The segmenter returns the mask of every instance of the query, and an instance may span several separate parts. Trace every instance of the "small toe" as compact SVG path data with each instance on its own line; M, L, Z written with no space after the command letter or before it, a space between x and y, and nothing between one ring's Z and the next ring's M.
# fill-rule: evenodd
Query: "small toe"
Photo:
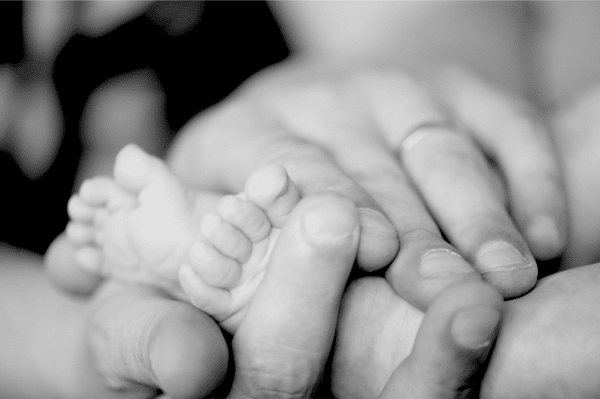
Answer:
M246 198L257 205L265 211L274 227L282 227L286 217L298 202L300 198L300 193L298 188L288 175L286 169L279 165L272 164L263 167L254 172L247 180L244 193Z
M135 195L152 183L159 181L169 181L172 175L164 162L160 159L147 153L135 144L130 144L122 148L116 157L114 169L114 177L118 184L131 193Z
M207 313L213 317L218 321L223 321L231 315L232 301L231 295L229 291L208 285L201 277L197 275L189 265L185 264L179 269L179 281L182 288L191 303L196 307Z
M228 222L216 214L208 214L203 217L200 223L201 230L207 240L220 252L225 256L232 258L240 263L246 262L250 257L252 250L252 245L250 240L244 233Z
M230 223L242 232L251 242L256 243L268 237L272 227L270 222L265 212L256 205L237 196L229 195L222 198L219 203L217 209L220 216L225 220Z
M94 237L95 233L93 229L90 224L86 224L72 221L67 224L66 230L66 234L70 241L71 241L77 245L81 245L88 244L94 241Z
M86 179L82 184L79 191L80 198L88 205L93 207L104 206L108 201L110 191L112 191L112 186L117 184L112 179L105 177L95 177L90 179Z
M69 200L67 206L67 212L69 217L74 221L92 223L94 216L94 209L90 206L78 195L73 195Z
M188 259L189 264L198 275L203 279L206 284L217 288L232 289L238 284L241 277L241 268L238 262L231 258L225 256L209 244L201 242L195 242L190 248Z
M88 206L95 207L105 207L109 210L119 209L133 204L135 203L135 199L120 187L115 180L107 177L100 176L84 181L80 189L80 197Z
M75 259L78 264L85 270L94 274L101 274L102 258L102 254L100 250L96 247L90 246L85 246L76 251L75 255Z

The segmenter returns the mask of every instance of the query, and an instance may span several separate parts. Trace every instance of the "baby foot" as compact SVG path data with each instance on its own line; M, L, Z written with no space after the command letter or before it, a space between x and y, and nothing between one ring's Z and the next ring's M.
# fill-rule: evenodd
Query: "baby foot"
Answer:
M114 179L99 177L85 181L78 194L71 198L68 205L68 212L71 220L67 227L67 236L79 247L74 256L81 267L96 274L132 282L140 282L160 287L179 298L185 298L177 280L177 271L186 258L191 244L203 238L197 226L203 210L198 205L205 194L191 195L182 185L161 160L149 155L134 145L128 145L121 150L117 156L114 169Z
M253 173L248 180L244 192L236 196L226 196L221 199L215 214L206 215L201 222L200 227L205 239L193 243L189 252L187 262L180 270L179 279L182 287L192 304L211 315L229 332L234 333L244 317L248 306L262 280L273 248L285 219L300 199L299 191L283 167L276 165L269 165Z

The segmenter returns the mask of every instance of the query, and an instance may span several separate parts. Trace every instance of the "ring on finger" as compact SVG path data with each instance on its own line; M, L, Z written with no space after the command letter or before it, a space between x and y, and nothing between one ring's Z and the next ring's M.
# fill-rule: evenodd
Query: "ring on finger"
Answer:
M418 125L407 133L398 147L400 153L406 152L410 150L419 142L432 133L445 132L449 134L463 135L452 123L445 121L430 121Z

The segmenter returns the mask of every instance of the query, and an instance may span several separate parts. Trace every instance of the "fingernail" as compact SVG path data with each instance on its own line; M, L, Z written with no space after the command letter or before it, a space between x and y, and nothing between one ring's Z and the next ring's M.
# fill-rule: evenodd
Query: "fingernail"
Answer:
M551 251L559 250L563 244L556 221L551 216L544 215L536 218L532 221L526 231L526 236L530 242L535 243L535 245L547 248Z
M514 247L506 242L502 241L490 241L482 246L478 252L476 257L475 264L481 273L514 271L513 270L528 268L534 265L526 259L525 256Z
M358 210L361 228L364 229L369 229L370 233L380 234L380 235L388 237L390 236L397 237L397 231L388 219L384 215L377 211L369 208L359 208Z
M443 248L441 249L434 249L426 252L421 259L420 268L419 270L422 277L427 278L438 278L453 275L475 273L474 269L467 263L467 261L458 254L448 249Z
M337 241L345 239L354 233L358 229L358 224L354 216L351 212L344 211L340 211L339 207L328 204L322 204L305 214L303 222L305 231L307 233L307 237L319 241L325 240L328 241Z
M456 342L461 346L472 349L481 349L491 345L495 331L501 318L501 314L497 309L482 307L461 310L454 316L451 328L452 333Z

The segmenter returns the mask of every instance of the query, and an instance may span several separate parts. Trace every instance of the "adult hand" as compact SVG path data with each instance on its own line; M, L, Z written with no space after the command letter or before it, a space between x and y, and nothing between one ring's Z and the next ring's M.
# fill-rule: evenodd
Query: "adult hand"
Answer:
M341 398L423 398L450 399L471 397L482 375L482 368L496 336L503 307L502 297L488 285L481 282L462 282L445 289L424 314L396 295L388 284L382 278L366 277L354 281L349 288L343 302L333 361L332 384L335 396Z
M304 198L287 218L274 249L263 281L232 341L235 368L233 384L229 393L226 386L219 392L229 398L310 397L319 382L331 348L342 295L357 252L359 230L357 210L351 202L332 194ZM91 356L85 356L76 367L79 397L111 397L128 396L151 397L159 387L171 398L206 397L223 380L228 354L224 339L213 320L190 304L172 300L149 288L123 285L108 281L95 294L82 336L73 350L85 353L90 348ZM61 271L75 269L74 248L64 237L59 237L49 249L46 259L47 267Z
M343 303L333 366L333 385L338 396L365 399L374 398L403 380L405 385L395 385L399 397L421 397L419 391L413 394L409 389L428 387L438 394L429 397L464 397L457 395L443 395L459 386L460 376L469 370L470 355L477 354L477 345L465 345L465 341L445 341L445 345L431 343L423 350L425 331L445 331L439 328L432 328L432 323L452 323L449 329L453 337L472 338L485 336L486 326L492 326L495 315L485 309L498 307L497 298L481 289L462 283L448 288L432 304L425 315L396 295L382 279L364 277L350 287ZM505 302L501 326L485 375L480 374L464 388L478 387L481 381L480 397L485 398L596 398L600 392L600 384L596 377L600 369L600 344L597 337L600 332L599 292L600 269L598 263L554 274L540 280L533 291L520 298ZM456 329L456 323L470 320L476 328ZM472 308L475 312L461 320L457 316ZM443 305L447 312L429 319ZM448 367L445 376L441 370L451 362L458 366L453 369ZM480 351L473 366L484 358ZM460 356L460 347L472 349ZM415 337L420 326L419 336Z
M266 163L279 163L285 167L305 195L322 192L334 192L352 200L359 209L361 233L357 263L367 270L374 270L386 265L396 256L398 232L401 250L387 272L388 279L396 291L413 304L424 309L444 287L458 280L484 278L496 286L506 298L521 295L532 288L536 281L537 269L527 241L539 257L550 257L560 253L564 239L564 204L556 161L545 130L529 112L525 113L521 102L464 73L449 69L445 74L423 74L422 80L394 68L367 70L356 66L323 68L291 63L284 64L258 75L230 98L190 123L173 146L170 158L175 173L188 184L231 192L239 192L249 172ZM523 238L506 209L504 197L490 183L491 170L481 151L465 133L449 127L453 117L471 128L467 131L495 158L508 184L508 201L519 226L526 234ZM488 110L485 119L479 113L480 109ZM458 82L462 90L450 90ZM443 240L442 231L454 246Z
M159 292L147 287L105 282L88 303L78 305L82 310L71 316L77 328L68 329L55 341L49 340L49 346L60 349L58 358L66 358L67 364L64 383L54 382L60 386L58 396L78 398L85 397L113 398L124 397L152 398L160 389L173 399L179 398L208 397L223 380L227 369L229 356L226 342L219 328L211 318L189 304L168 298ZM74 249L64 236L59 236L49 249L45 261L48 266L53 267L57 264L74 263ZM48 329L61 322L60 316ZM52 313L51 305L47 304L47 312ZM61 310L58 314L63 315L67 311ZM46 375L52 371L42 370Z
M228 398L281 397L312 397L330 350L346 280L356 254L358 241L358 218L354 206L347 200L330 195L306 197L291 214L280 235L263 283L233 341L235 376ZM223 377L227 356L221 336L210 319L187 304L170 300L147 288L107 282L96 294L85 318L83 314L73 320L86 322L73 337L69 332L63 340L75 363L66 367L69 384L61 395L69 397L152 397L159 387L171 397L206 397ZM501 297L481 281L454 286L430 307L418 336L413 354L397 371L382 399L404 393L413 397L452 398L464 390L485 358L499 319ZM72 262L73 249L67 241L59 237L47 253L47 264ZM353 287L347 297L343 320L348 320L348 303L364 310L369 301L353 301L356 291ZM416 319L407 322L410 341L423 317L419 311L413 310ZM402 301L383 279L379 279L383 289L377 292ZM339 373L346 365L333 364L339 390ZM459 317L472 307L476 317ZM227 395L225 385L216 395L220 397ZM448 381L445 391L438 391L441 383ZM352 380L340 389L352 388ZM351 329L342 330L345 339ZM376 305L374 315L382 315ZM52 341L50 347L56 347L58 342Z

